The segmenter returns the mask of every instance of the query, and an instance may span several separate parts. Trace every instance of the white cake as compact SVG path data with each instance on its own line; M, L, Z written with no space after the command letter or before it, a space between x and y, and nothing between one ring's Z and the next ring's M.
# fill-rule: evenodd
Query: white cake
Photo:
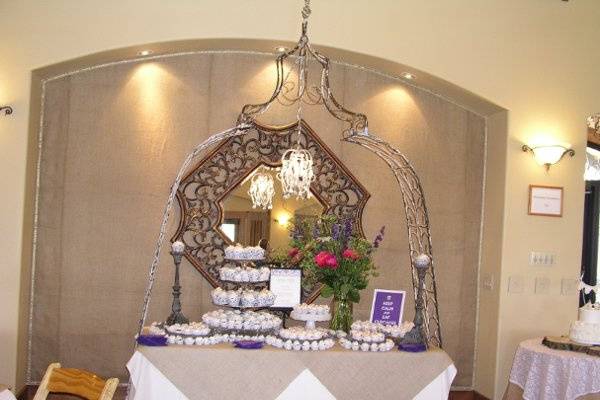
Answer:
M579 320L572 323L569 338L575 342L583 344L596 345L600 344L600 303L588 303L579 309Z

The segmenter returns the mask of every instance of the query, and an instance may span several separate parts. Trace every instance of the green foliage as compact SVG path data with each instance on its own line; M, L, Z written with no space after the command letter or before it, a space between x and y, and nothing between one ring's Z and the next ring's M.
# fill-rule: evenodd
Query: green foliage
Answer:
M372 259L372 255L375 249L372 243L355 235L350 222L346 220L339 220L335 215L326 215L314 220L294 220L290 229L292 238L290 242L290 252L286 255L288 264L301 267L304 272L304 280L310 284L323 283L321 294L324 298L333 296L337 299L344 299L354 303L360 301L360 290L367 288L370 277L377 275ZM323 260L327 260L330 264L325 264Z

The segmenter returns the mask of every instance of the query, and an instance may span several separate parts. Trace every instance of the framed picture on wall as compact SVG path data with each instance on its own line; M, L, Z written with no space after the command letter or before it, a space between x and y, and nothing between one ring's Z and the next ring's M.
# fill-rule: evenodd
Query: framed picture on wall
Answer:
M563 187L546 186L536 185L529 185L529 198L528 215L562 217L563 207Z

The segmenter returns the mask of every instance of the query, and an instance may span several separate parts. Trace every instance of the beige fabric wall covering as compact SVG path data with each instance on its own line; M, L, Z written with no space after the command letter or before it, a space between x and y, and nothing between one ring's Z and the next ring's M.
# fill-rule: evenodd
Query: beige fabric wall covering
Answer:
M178 167L191 148L211 134L232 126L243 104L265 100L271 93L274 76L273 59L256 54L188 54L161 60L108 66L52 80L45 84L43 140L39 194L39 213L31 351L32 381L39 380L50 361L92 370L104 376L126 377L125 364L132 353L132 347L154 245L166 197ZM331 79L336 95L348 108L368 114L371 130L399 148L412 162L422 181L430 216L444 346L458 368L455 386L471 386L474 353L485 134L484 119L443 99L384 76L353 67L333 65ZM391 172L373 153L339 140L342 124L317 107L305 107L305 119L372 195L365 209L363 220L366 236L373 237L382 225L386 225L386 239L376 258L381 275L374 279L355 310L355 319L368 319L373 288L411 290L407 239L401 195ZM192 266L182 261L183 311L194 321L210 308L209 286ZM149 321L164 320L169 313L173 266L169 255L163 255L152 298ZM296 112L278 105L263 117L262 123L279 124L292 121ZM405 308L405 319L412 319L414 306L411 301ZM170 228L173 233L178 217L176 212Z

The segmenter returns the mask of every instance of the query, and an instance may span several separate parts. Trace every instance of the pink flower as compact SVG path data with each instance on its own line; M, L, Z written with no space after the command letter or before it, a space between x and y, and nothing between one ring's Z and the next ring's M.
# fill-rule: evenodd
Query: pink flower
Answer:
M338 265L338 262L336 257L332 254L326 259L326 264L329 268L333 269L337 269Z
M346 249L342 254L344 258L354 260L358 260L360 257L359 253L352 249Z
M326 251L320 251L314 258L315 263L321 268L337 269L338 265L338 261L334 254Z
M288 252L288 257L290 258L294 258L299 253L299 249L294 247L295 248L291 248Z

